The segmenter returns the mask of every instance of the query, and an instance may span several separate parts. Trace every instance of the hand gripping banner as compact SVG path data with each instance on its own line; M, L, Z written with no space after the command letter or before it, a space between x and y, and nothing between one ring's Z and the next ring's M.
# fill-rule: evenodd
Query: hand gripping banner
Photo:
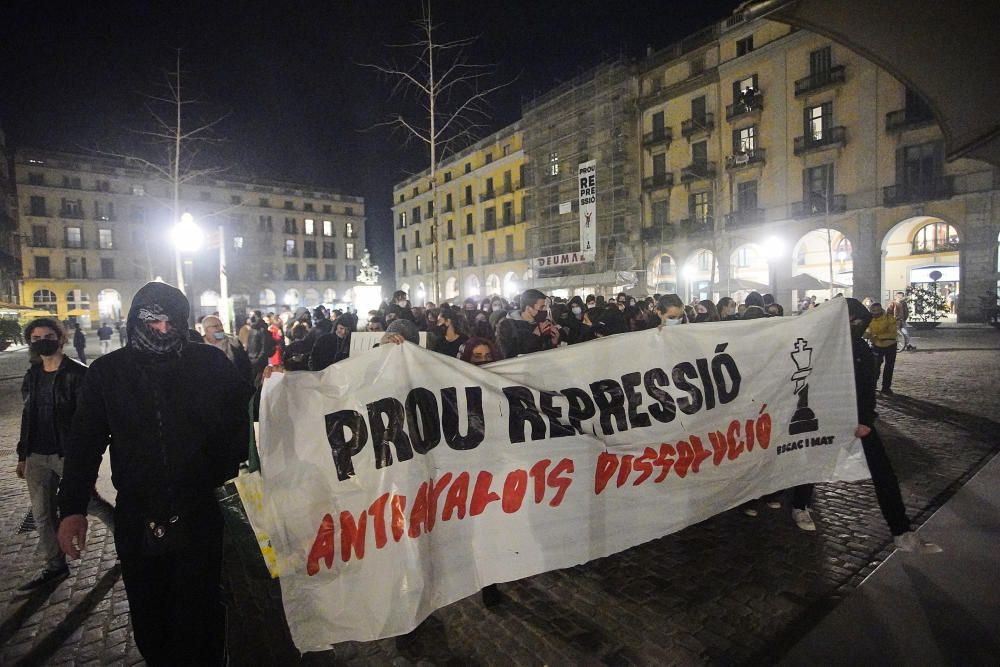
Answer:
M754 498L802 483L861 479L869 476L860 443L854 436L857 416L846 302L838 298L801 316L674 327L622 335L478 367L407 344L383 346L320 371L279 374L266 381L261 404L260 479L254 477L247 509L256 531L269 537L291 635L301 651L321 650L344 640L372 640L409 632L431 612L493 583L510 581L604 557L679 530Z

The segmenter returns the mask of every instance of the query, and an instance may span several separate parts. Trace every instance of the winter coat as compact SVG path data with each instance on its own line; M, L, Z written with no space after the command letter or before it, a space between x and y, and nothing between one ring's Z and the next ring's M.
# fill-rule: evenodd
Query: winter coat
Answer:
M512 358L520 355L543 351L554 348L552 340L549 336L542 336L534 334L538 324L524 320L519 312L515 311L500 321L497 327L497 342L506 358Z
M119 555L137 553L141 546L143 522L150 519L161 521L214 505L213 490L236 474L240 462L246 458L250 424L246 409L253 390L222 351L210 345L185 342L178 353L148 354L126 346L101 357L87 370L65 451L64 471L59 494L59 506L62 516L85 514L104 452L110 441L112 478L118 492L116 515L121 520L115 536ZM162 283L149 283L136 294L128 318L130 331L138 324L138 309L156 303L165 307L172 322L185 321L190 310L186 299L177 289Z
M84 333L81 329L77 329L74 334L73 341L73 345L75 349L80 350L86 347L86 337Z
M77 397L88 367L64 355L54 380L53 387L54 394L55 432L57 443L61 453L69 437L73 415L76 409ZM36 412L35 405L37 398L37 386L43 372L43 363L33 363L25 375L22 384L21 390L23 405L19 440L17 444L18 459L22 461L26 459L34 426L32 421Z
M896 346L897 332L897 322L895 316L885 313L878 317L874 317L868 327L867 334L871 339L874 346L880 348L890 348Z
M248 356L252 366L257 373L267 366L269 357L274 353L274 341L268 329L268 324L262 320L252 324L246 347Z

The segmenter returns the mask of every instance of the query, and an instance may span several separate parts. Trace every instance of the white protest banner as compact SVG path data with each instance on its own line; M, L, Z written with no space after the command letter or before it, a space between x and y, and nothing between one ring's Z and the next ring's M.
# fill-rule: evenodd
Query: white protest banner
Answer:
M578 178L580 233L580 252L586 255L592 259L596 250L596 228L597 224L596 205L598 191L596 175L596 160L591 160L578 165Z
M349 356L355 356L361 353L376 349L385 333L383 332L352 332L349 350ZM427 349L427 332L421 331L419 334L420 346Z
M755 497L803 483L867 478L861 443L853 436L857 421L851 347L844 299L836 299L801 316L673 327L621 335L477 367L406 344L386 346L316 373L302 372L273 376L265 383L261 407L261 493L246 509L257 532L270 537L280 577L283 603L292 638L302 651L321 650L344 640L371 640L408 632L431 612L495 582L509 581L607 556L689 526Z

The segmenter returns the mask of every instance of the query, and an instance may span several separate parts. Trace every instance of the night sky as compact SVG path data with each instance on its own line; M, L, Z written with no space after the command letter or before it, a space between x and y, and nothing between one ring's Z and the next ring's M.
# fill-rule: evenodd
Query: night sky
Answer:
M0 11L0 123L11 147L31 146L72 151L102 149L140 151L144 139L132 131L149 127L143 94L156 93L180 46L186 85L201 101L192 115L211 120L228 113L215 132L224 142L206 148L203 157L233 174L313 184L366 198L368 214L368 244L386 276L392 269L391 185L428 165L427 148L383 127L371 128L407 102L390 98L390 84L358 63L382 63L400 54L385 45L413 40L412 21L420 16L419 0L371 2L247 2L66 3L29 1L4 2ZM648 44L658 49L731 13L737 0L594 2L508 0L504 2L437 2L433 8L441 39L481 36L471 51L472 62L496 64L496 82L514 81L491 98L492 121L479 133L482 137L518 119L522 103L612 55L642 56Z

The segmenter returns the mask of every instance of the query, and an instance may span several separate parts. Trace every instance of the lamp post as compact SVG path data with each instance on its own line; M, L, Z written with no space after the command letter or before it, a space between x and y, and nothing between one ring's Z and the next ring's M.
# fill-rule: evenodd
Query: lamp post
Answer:
M769 270L769 286L776 301L778 300L777 289L777 272L774 267L774 262L783 256L785 249L784 241L778 237L772 236L764 241L765 254L767 258Z
M201 247L203 240L203 233L201 229L194 221L193 217L190 213L186 212L181 215L180 221L172 228L172 238L174 246L178 289L186 295L183 275L182 252L195 252Z

